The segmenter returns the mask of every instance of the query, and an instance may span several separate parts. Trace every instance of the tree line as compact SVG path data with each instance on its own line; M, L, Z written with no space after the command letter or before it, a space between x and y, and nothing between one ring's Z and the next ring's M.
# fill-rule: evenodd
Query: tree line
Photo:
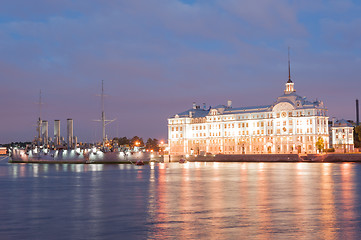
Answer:
M158 139L154 138L148 138L145 144L143 138L136 136L135 136L131 138L123 137L114 137L113 140L113 144L116 143L120 146L127 146L131 148L137 147L141 147L146 149L149 150L158 151L159 149L159 143Z

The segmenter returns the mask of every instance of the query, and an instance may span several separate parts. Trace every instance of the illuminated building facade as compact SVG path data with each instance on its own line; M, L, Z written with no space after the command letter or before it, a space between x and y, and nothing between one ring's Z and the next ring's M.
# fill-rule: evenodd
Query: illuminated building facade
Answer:
M317 153L316 142L321 136L326 146L328 146L329 136L327 110L322 101L309 101L305 98L298 96L294 88L294 83L289 79L286 84L286 88L283 95L279 97L273 104L264 106L246 107L232 108L232 101L228 101L227 105L220 105L213 108L206 108L205 103L202 108L194 103L192 108L186 111L176 114L168 119L168 139L170 155L238 154L286 153Z
M347 121L343 119L337 121L332 124L332 146L335 150L337 152L353 152L354 150L354 128L352 124L348 121Z

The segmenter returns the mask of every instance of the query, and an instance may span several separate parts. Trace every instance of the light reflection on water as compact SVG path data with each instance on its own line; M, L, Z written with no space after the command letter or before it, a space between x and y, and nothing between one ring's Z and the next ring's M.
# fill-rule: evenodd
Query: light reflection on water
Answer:
M125 165L77 164L0 164L0 188L2 192L0 196L0 239L19 239L26 238L45 239L112 239L117 238L146 239L183 239L187 238L236 239L242 238L271 239L361 239L360 217L361 213L361 165L349 163L340 164L322 163L188 163L183 164L173 163L154 163L144 166Z

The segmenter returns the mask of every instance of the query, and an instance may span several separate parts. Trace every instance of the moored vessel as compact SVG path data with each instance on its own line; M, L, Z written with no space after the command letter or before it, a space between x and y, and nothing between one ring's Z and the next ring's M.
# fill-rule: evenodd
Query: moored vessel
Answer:
M102 140L101 144L89 144L77 145L77 138L73 134L73 119L67 119L67 141L65 142L60 135L60 120L54 120L54 137L51 141L48 136L48 122L41 119L41 109L37 123L37 136L32 144L28 145L24 148L14 147L10 149L10 157L9 162L16 163L132 163L136 163L139 161L143 163L149 163L153 154L146 152L138 151L134 151L128 148L115 146L109 146L109 142L105 133L105 126L115 120L106 120L104 109L104 95L103 80L101 97L102 107L101 119L99 120L102 124ZM41 93L40 91L39 106L41 106Z

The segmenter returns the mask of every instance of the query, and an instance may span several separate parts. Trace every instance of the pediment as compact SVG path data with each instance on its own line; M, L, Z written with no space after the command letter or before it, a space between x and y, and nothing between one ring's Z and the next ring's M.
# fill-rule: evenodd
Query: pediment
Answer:
M293 105L291 103L285 102L281 102L277 104L273 107L272 111L275 112L288 111L293 110L295 109Z

